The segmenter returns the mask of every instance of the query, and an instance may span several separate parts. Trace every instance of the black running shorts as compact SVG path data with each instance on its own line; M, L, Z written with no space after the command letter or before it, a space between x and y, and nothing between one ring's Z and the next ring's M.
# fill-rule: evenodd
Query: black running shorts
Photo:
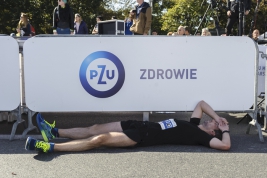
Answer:
M160 140L157 139L157 135L161 132L161 128L160 124L152 122L146 121L141 121L129 120L127 121L121 121L121 124L123 132L124 133L131 139L136 142L137 142L137 146L148 146L155 145L161 143Z
M130 120L126 121L121 121L121 125L123 132L124 133L132 140L138 143L139 143L143 140L146 135L148 131L148 122L146 121L141 121Z

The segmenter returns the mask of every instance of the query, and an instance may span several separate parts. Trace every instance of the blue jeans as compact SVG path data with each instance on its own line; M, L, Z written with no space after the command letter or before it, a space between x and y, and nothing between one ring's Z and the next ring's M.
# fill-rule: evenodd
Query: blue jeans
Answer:
M57 34L70 34L70 28L63 28L65 29L61 28L57 28Z

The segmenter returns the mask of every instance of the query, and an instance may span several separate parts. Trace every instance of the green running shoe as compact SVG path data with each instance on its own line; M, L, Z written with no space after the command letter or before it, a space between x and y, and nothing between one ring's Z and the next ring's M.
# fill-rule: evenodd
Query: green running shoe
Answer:
M30 137L28 137L26 141L25 148L27 150L34 150L44 152L44 153L51 152L51 147L50 143L44 142L45 141L40 141Z
M45 142L49 142L48 141L55 138L55 134L54 136L51 131L55 126L55 122L54 120L53 124L48 123L48 122L43 119L40 113L38 113L36 117L36 120L41 133L43 138Z

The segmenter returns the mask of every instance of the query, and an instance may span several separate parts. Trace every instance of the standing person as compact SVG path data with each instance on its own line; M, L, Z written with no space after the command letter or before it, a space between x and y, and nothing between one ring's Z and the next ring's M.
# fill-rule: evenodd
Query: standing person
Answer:
M133 24L130 29L134 34L135 35L147 35L151 27L152 17L151 12L151 8L149 4L143 0L137 0L138 5L136 7L135 5L136 14L134 15Z
M98 23L95 24L97 25L95 25L93 30L92 33L92 34L96 34L94 35L98 34ZM96 22L102 21L103 20L102 16L97 16L96 18Z
M177 34L178 36L182 36L185 35L185 30L183 26L179 26L177 30Z
M233 26L236 21L238 21L239 17L239 1L235 0L227 0L227 14L228 18L226 28L226 36L230 36ZM243 15L248 15L250 11L251 7L251 0L243 0L243 8L245 11L245 13L242 12ZM244 30L241 30L241 34L242 32Z
M86 23L83 21L81 16L79 15L81 14L76 13L75 16L74 30L74 34L88 34L88 29Z
M67 0L58 0L58 6L54 9L53 16L53 33L56 34L73 34L74 30L74 17L73 12L71 8L67 2Z
M157 31L155 30L153 30L152 33L152 35L158 35Z
M172 119L165 120L157 123L146 121L135 121L131 120L95 125L85 128L79 128L63 129L55 128L55 122L50 124L42 118L40 112L36 117L38 126L45 141L40 141L30 137L29 136L26 142L25 147L26 150L33 150L45 152L62 151L85 151L103 146L112 147L122 147L145 146L161 145L165 144L184 145L200 145L221 150L229 150L231 146L229 127L227 120L217 115L211 107L204 101L199 101L192 114L189 122L187 121ZM46 143L56 137L71 138L73 141L62 143ZM213 119L205 121L201 124L200 123L203 113L205 113Z
M133 32L130 31L130 27L131 27L133 23L133 19L135 14L135 10L130 10L128 16L125 20L125 35L133 35Z
M25 13L21 12L20 20L17 27L17 36L32 36L31 33L31 26L28 20L28 15Z
M252 39L256 42L260 39L261 39L260 33L258 29L255 29L252 34Z
M191 32L190 27L186 26L184 26L185 31L185 35L190 36L191 34Z
M211 33L210 33L208 28L204 28L203 27L201 36L211 36Z

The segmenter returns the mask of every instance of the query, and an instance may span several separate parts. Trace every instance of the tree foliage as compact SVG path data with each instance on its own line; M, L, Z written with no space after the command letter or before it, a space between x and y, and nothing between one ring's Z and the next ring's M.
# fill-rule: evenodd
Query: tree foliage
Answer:
M188 26L192 28L193 35L197 27L201 32L201 29L207 27L210 29L215 29L215 18L219 23L219 27L224 31L226 26L227 20L227 15L226 0L216 0L216 7L212 8L209 3L211 1L201 0L171 0L175 5L167 9L167 12L163 16L161 20L162 22L162 30L169 31L177 31L177 27L181 25ZM254 14L257 0L252 0L251 10L249 15L245 16L245 36L249 33L250 29L258 29L262 32L266 31L266 20L267 10L265 2L261 1L258 14L253 27L251 23L254 18ZM234 35L237 35L238 31L238 23L234 27ZM204 16L205 12L207 12L205 18ZM200 25L200 23L203 18L203 21Z

